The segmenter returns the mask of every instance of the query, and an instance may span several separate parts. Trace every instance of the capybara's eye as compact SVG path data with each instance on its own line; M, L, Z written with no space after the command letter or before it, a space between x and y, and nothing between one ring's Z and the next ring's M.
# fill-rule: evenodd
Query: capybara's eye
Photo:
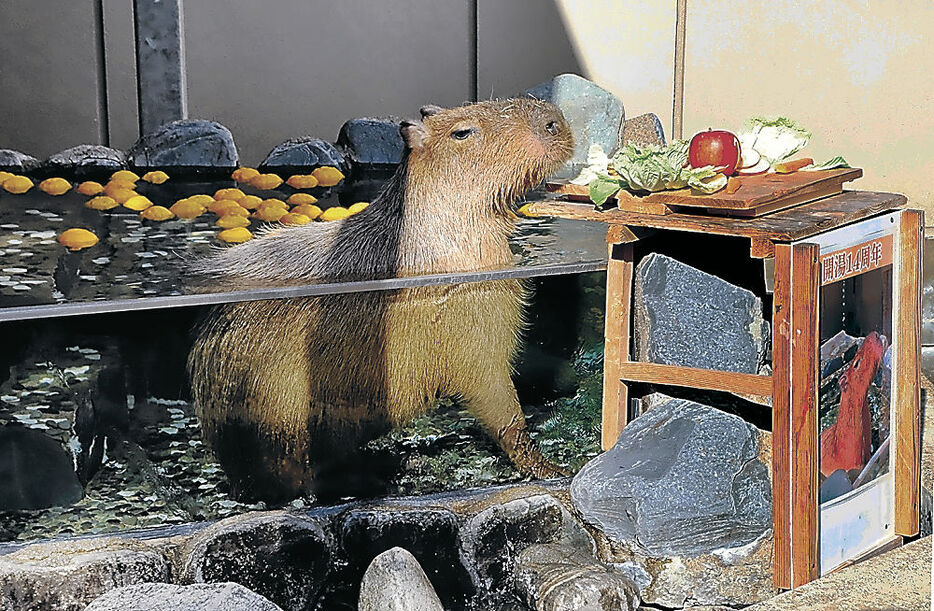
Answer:
M467 128L463 129L456 130L451 133L451 137L457 140L464 140L476 131L475 128Z
M546 124L545 128L546 132L552 135L556 135L559 131L558 125L556 121L551 121Z

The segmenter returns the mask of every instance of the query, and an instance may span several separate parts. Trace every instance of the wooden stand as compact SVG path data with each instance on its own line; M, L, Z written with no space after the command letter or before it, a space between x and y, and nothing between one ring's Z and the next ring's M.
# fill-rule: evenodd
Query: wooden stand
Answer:
M615 209L599 212L592 205L553 200L531 203L530 214L602 221L609 224L602 446L609 450L628 421L628 382L644 382L771 397L773 429L772 473L773 477L774 581L776 587L792 589L820 576L818 476L819 460L818 400L819 364L818 300L821 274L818 244L806 242L831 230L903 207L907 200L903 195L875 192L849 191L754 218L740 218L678 213L653 214ZM630 330L633 271L633 245L647 230L691 232L749 238L751 258L774 260L774 293L772 319L772 376L766 376L630 361ZM894 431L895 535L915 536L919 527L920 473L920 291L923 214L916 210L904 210L893 245L896 282L892 287L897 305L893 322L897 367L891 403L897 415Z

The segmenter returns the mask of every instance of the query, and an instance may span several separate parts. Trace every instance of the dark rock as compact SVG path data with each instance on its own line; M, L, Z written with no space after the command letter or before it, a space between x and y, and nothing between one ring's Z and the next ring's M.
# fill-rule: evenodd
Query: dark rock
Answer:
M511 588L510 576L517 556L522 550L531 545L556 541L562 536L565 517L565 510L553 496L544 495L522 498L490 506L477 514L465 523L460 532L461 546L468 565L473 573L480 596L488 600L500 597Z
M135 168L146 170L153 168L163 169L171 174L171 170L182 173L187 172L202 174L218 174L227 172L236 168L239 162L238 154L232 135L228 129L217 122L204 120L182 120L166 124L156 131L142 137L128 152L129 163Z
M622 144L632 144L664 146L666 142L662 124L659 118L653 113L647 113L625 121L623 125L622 132L620 140Z
M340 528L340 537L344 552L350 564L351 578L358 582L371 559L392 548L404 546L425 569L429 580L437 586L437 593L447 608L463 608L474 593L472 581L462 562L458 545L458 520L450 510L437 507L386 506L352 510L347 513Z
M752 373L757 373L767 354L769 343L768 325L763 319L761 300L751 292L664 255L653 253L644 258L636 268L634 287L634 309L635 360L699 368Z
M751 543L771 527L771 492L767 467L758 460L757 430L737 417L685 399L671 399L634 420L622 431L615 446L586 465L573 480L571 488L572 500L585 521L597 526L611 539L634 544L654 555L695 555L721 548L737 547Z
M288 140L276 146L259 166L260 170L285 174L308 173L315 168L322 166L333 166L345 172L346 162L342 153L332 144L320 139L306 136Z
M146 583L117 588L94 600L84 611L278 611L282 609L263 597L236 583L202 584L183 586L161 583Z
M99 177L107 175L127 167L126 156L122 151L100 145L79 145L51 155L41 166L40 171L46 175L72 175L78 178Z
M0 557L0 609L7 611L22 611L36 609L53 609L57 611L79 611L110 589L139 583L168 581L171 577L171 565L163 550L140 541L107 537L81 540L71 540L32 545L26 548Z
M520 553L515 568L516 593L532 611L562 611L567 610L596 611L636 610L640 603L637 585L619 569L596 561L591 554L579 548L561 544L532 545Z
M337 147L343 150L345 157L356 167L385 167L400 163L404 149L404 143L399 131L400 119L392 117L386 118L357 118L347 121L341 128L338 136Z
M365 572L362 580L358 607L359 611L443 611L442 604L424 571L412 554L402 548L395 547L376 556Z
M525 91L523 95L551 102L561 109L573 132L575 139L575 151L572 157L555 176L562 177L574 176L586 163L587 154L591 144L599 144L607 154L611 155L618 147L625 114L622 102L617 96L586 79L575 74L560 74L552 80Z
M186 546L182 576L186 583L217 583L232 581L243 585L271 600L284 609L295 610L310 608L327 577L330 561L330 545L323 530L317 522L307 518L282 512L247 514L220 521L197 535Z
M73 456L57 441L37 430L15 426L0 427L0 511L32 510L72 504L84 497L84 490L74 469Z
M16 173L28 173L37 169L40 164L39 160L29 155L14 150L6 149L0 149L0 171L6 171Z

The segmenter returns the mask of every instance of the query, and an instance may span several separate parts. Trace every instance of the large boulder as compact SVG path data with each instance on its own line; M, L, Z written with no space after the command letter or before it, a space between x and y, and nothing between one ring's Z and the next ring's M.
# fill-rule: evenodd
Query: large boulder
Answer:
M652 252L636 266L633 307L635 360L690 367L749 373L757 373L764 362L770 345L768 326L763 317L761 300L751 292L665 255Z
M0 171L6 171L20 174L32 172L38 168L40 164L39 160L34 157L15 150L7 149L0 149Z
M182 578L186 583L218 583L232 581L243 585L271 600L284 609L296 611L311 607L328 575L330 560L330 544L324 530L316 521L306 517L280 512L246 514L223 520L211 526L191 539L185 548Z
M563 611L571 609L579 611L617 611L638 609L640 602L637 584L619 568L596 561L591 554L579 547L560 543L532 545L519 554L515 570L516 593L532 611Z
M78 501L85 495L74 468L74 457L61 443L38 430L15 426L0 427L0 511L10 511L40 509L56 506L69 505Z
M53 609L57 611L81 611L92 601L109 590L123 586L148 582L166 582L171 580L171 563L162 549L129 539L105 537L92 539L74 540L34 545L0 557L0 609L11 611L39 609Z
M348 121L341 127L336 146L343 151L346 158L356 167L383 169L400 163L404 149L404 142L399 131L400 119L393 117L383 118L356 118Z
M144 135L128 152L129 163L135 168L143 170L156 169L163 169L169 172L216 175L228 172L237 167L239 158L232 134L227 128L217 122L204 120L181 120L166 124L154 132Z
M549 82L541 84L524 92L524 96L551 102L561 109L574 135L575 141L575 150L573 156L557 174L558 178L574 176L586 163L588 150L592 144L599 144L608 155L618 148L625 115L623 103L617 96L594 83L576 74L561 74Z
M161 583L148 583L115 588L92 602L84 611L277 611L282 609L263 597L236 583L202 584L183 586Z
M737 417L691 401L663 396L652 402L653 407L624 428L615 446L586 465L571 482L571 498L580 515L601 533L602 560L640 565L651 578L651 584L641 590L644 602L678 609L690 600L698 604L748 605L772 595L771 574L771 486L757 430Z
M332 144L326 141L308 136L290 139L274 147L259 166L260 171L266 171L283 174L308 173L315 168L322 166L331 166L346 171L346 162L342 153Z
M358 611L443 611L443 606L423 569L412 554L400 547L394 547L376 556L367 569L362 580L358 607Z
M101 145L79 145L51 155L41 166L40 171L45 175L71 175L78 178L107 176L112 173L127 167L126 156L122 151Z

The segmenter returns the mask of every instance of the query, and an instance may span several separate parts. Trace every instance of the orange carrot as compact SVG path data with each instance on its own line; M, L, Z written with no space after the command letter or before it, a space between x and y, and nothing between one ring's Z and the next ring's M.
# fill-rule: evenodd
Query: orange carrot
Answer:
M802 158L797 160L776 164L775 169L776 173L789 173L794 172L809 165L813 164L813 158Z
M741 188L742 184L737 177L730 177L724 191L728 194L733 194Z

